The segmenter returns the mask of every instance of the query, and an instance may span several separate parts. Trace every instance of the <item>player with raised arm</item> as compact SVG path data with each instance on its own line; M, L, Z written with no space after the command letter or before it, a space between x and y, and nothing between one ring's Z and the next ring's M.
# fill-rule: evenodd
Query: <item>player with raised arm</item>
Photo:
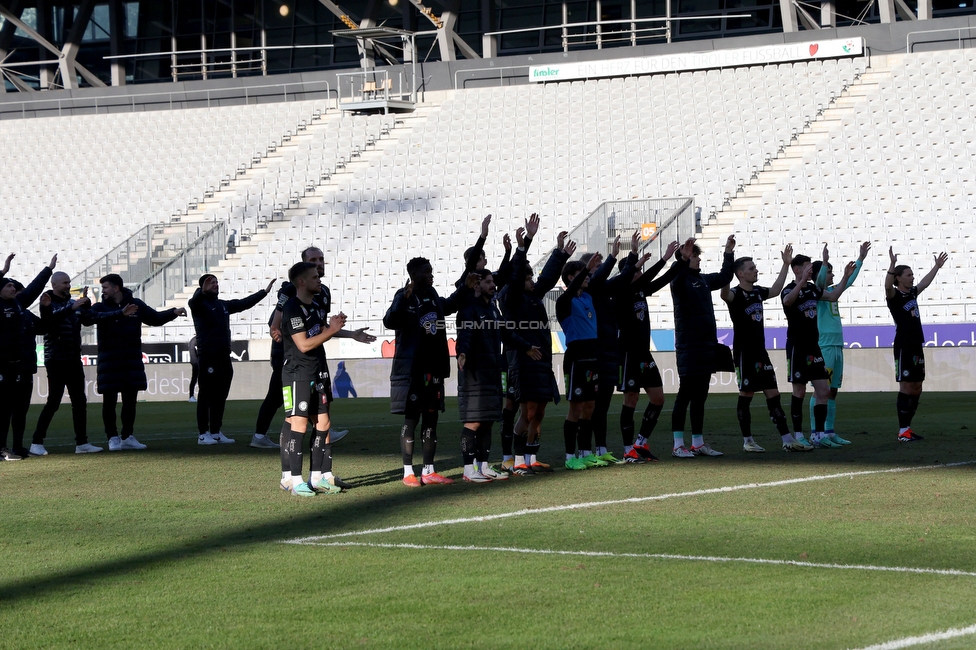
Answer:
M688 262L679 271L670 284L674 308L676 362L679 378L679 386L672 412L673 447L672 457L689 458L700 455L719 456L724 454L711 448L703 439L704 412L712 375L718 368L720 352L711 293L728 284L732 277L734 235L730 235L726 241L722 267L720 273L702 274L700 269L701 251L692 238L686 242L676 254L676 258ZM684 424L689 405L692 431L692 446L689 450L684 444Z
M627 281L616 288L613 298L618 327L618 344L621 355L621 366L617 379L618 387L623 393L623 404L620 416L620 425L624 449L623 461L634 464L659 460L649 449L648 439L656 426L665 401L662 377L650 350L651 334L647 298L669 284L686 262L674 262L664 276L656 277L679 248L678 242L672 242L666 250L663 257L645 272L640 269L651 258L648 253L638 259L636 253L640 234L638 230L632 238L630 255L620 262L620 274ZM642 417L641 427L636 442L634 438L635 429L634 416L641 390L645 391L649 400Z
M405 286L397 291L383 319L384 326L395 331L395 350L391 373L391 413L404 415L400 436L404 475L403 482L409 487L433 484L452 484L454 480L437 473L434 467L436 448L436 430L439 413L444 411L444 380L450 376L450 358L445 326L445 317L456 312L465 305L471 293L464 285L447 298L441 298L433 287L433 273L429 260L418 256L407 263L408 281ZM421 478L416 477L413 466L414 438L418 424L422 426L423 466Z
M543 301L546 295L558 282L562 268L575 250L575 243L564 244L567 232L560 232L557 237L557 246L552 252L536 283L533 279L532 270L527 261L527 254L540 225L540 217L533 213L525 222L524 238L517 231L518 247L513 257L511 281L501 293L500 301L507 321L515 324L516 332L532 346L539 349L541 357L537 359L524 355L517 355L514 366L510 366L509 385L514 387L514 397L520 408L519 416L514 426L513 446L515 454L513 471L516 475L525 476L553 471L551 467L538 459L542 424L548 402L558 403L560 395L552 370L552 344L548 313Z
M795 440L803 445L819 447L836 447L824 433L829 391L829 379L820 348L817 311L819 301L837 301L847 288L847 282L856 267L853 261L846 265L841 283L831 290L824 291L811 281L813 270L811 259L803 254L793 257L791 266L796 279L781 291L781 297L788 324L786 347L789 377L792 384L791 415ZM803 435L803 406L807 383L813 383L815 400L814 413L814 424L809 442Z
M836 406L836 396L842 384L844 365L844 344L842 324L837 302L825 301L818 303L818 327L820 334L820 345L826 367L830 380L830 391L827 403L827 417L825 423L825 432L829 442L836 446L849 445L850 441L839 436L835 430ZM829 262L828 244L824 244L822 261L813 262L813 271L816 285L822 289L832 289L834 285L833 267ZM859 255L855 263L855 271L847 281L848 289L853 285L871 247L870 242L865 242L860 245ZM810 398L811 428L816 424L812 421L815 404L815 397Z
M924 337L917 300L919 294L930 286L936 275L948 260L948 255L944 252L934 256L934 267L915 285L913 271L908 265L897 265L897 255L889 248L890 265L884 283L887 306L895 322L896 330L893 348L896 376L899 387L896 406L899 425L898 442L909 442L923 440L911 430L912 419L917 409L925 375L924 350Z
M567 288L556 301L556 315L565 335L567 346L563 365L566 394L569 405L563 429L566 456L565 467L572 470L584 470L591 467L608 466L608 462L592 455L592 418L599 382L597 360L599 344L596 313L593 297L589 290L590 279L599 266L605 277L610 271L600 265L603 260L601 253L595 253L585 264L581 261L571 261L564 266L561 277ZM613 263L611 259L608 269L612 269Z
M291 467L288 476L282 475L282 487L289 478L292 495L309 497L318 492L333 494L341 492L341 487L333 482L329 410L332 399L331 384L323 345L341 330L346 320L345 314L340 313L330 318L327 327L324 321L326 314L314 300L319 291L321 283L315 263L300 262L289 269L289 281L295 286L296 295L285 303L282 309L282 335L284 346L284 362L282 371L283 401L292 434L286 444ZM311 447L311 474L307 484L303 479L303 458L304 438L310 420L314 423L314 437Z
M736 371L739 394L736 411L743 439L743 449L747 452L760 453L766 451L754 441L751 429L751 412L750 405L756 391L763 392L771 419L781 437L784 451L809 451L813 447L796 441L790 431L786 416L782 406L774 369L766 349L763 302L774 296L778 296L782 290L793 258L791 245L787 245L782 253L783 266L772 286L768 288L757 285L759 272L754 261L751 257L743 257L734 261L733 270L739 283L735 288L723 287L720 294L728 306L734 329L733 354Z

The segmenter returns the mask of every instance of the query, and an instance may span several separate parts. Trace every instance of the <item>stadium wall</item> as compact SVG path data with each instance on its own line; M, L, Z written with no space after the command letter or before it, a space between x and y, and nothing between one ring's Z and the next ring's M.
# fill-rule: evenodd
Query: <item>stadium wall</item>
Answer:
M926 348L927 377L925 391L954 392L976 390L976 347ZM898 389L894 379L894 364L891 349L857 349L845 351L844 392L892 392ZM188 363L150 364L145 367L150 388L139 395L141 401L183 401L187 399L191 368ZM358 397L389 397L389 379L391 359L353 359L343 361ZM255 400L265 398L271 369L267 362L252 361L234 363L235 374L229 400ZM660 367L666 393L676 394L678 380L673 352L657 352L655 358ZM712 392L737 393L734 374L718 372L713 378ZM770 351L782 392L789 393L791 388L786 379L785 352ZM47 395L46 371L40 367L34 383L33 404L43 403ZM88 365L85 369L89 402L101 402L101 397L95 391L96 368ZM558 379L562 376L562 355L554 357L554 371ZM456 373L447 383L448 395L456 395ZM338 361L332 359L330 366L334 379Z
M815 40L863 37L870 52L874 54L905 53L907 35L911 32L964 29L961 35L954 31L918 36L913 52L976 46L976 15L919 21L903 21L890 24L875 24L789 33L774 33L731 38L682 41L674 43L494 58L418 64L418 83L420 93L452 90L457 76L459 88L498 86L500 77L506 86L526 82L527 66L536 65L740 48ZM269 102L320 99L326 96L325 82L329 84L331 97L335 99L338 75L348 69L316 72L167 83L143 84L104 88L0 94L0 119L102 112L119 112L234 105ZM405 66L384 67L393 74ZM288 88L259 88L268 84Z

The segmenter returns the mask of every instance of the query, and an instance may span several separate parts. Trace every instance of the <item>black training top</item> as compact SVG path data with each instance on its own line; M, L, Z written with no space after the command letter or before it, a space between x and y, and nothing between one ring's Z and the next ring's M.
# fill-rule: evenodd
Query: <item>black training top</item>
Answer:
M913 287L907 292L903 292L895 288L893 296L887 299L887 305L896 325L896 332L894 342L895 347L921 347L924 342L924 338L917 301L918 291L917 287Z
M324 347L320 346L304 353L297 347L292 336L297 334L306 338L311 338L321 333L325 325L325 314L315 303L305 304L297 296L287 300L282 309L281 329L284 348L284 364L282 372L302 380L314 380L325 366L326 358Z
M821 298L824 292L812 282L808 282L800 291L795 301L789 306L784 305L784 310L788 322L787 341L793 345L810 346L819 345L819 331L818 326L817 303ZM796 286L796 282L792 282L781 291L781 299L785 298Z
M747 291L740 286L731 289L732 300L729 304L729 312L733 322L734 338L733 345L738 352L761 350L765 349L764 323L763 318L764 312L763 301L768 300L770 291L768 288L754 285L752 290Z
M277 294L278 299L275 307L268 322L269 328L273 321L275 313L282 310L287 301L297 295L297 289L290 281L284 281L281 286ZM319 293L313 297L313 302L320 311L324 309L323 322L331 311L331 293L329 288L323 284L321 285ZM272 341L272 353L283 354L283 342Z

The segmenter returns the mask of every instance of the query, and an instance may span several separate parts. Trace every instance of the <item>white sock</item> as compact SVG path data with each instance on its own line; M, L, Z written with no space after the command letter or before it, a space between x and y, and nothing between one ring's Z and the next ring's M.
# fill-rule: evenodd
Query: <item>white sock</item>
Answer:
M293 487L297 487L299 486L304 482L303 477L300 475L294 476L296 475L292 475L292 478L291 476Z
M282 480L283 481L290 480L291 476L290 471L282 471L281 481Z
M472 476L475 471L475 464L465 464L463 467L463 474L468 477Z
M322 472L318 471L311 472L309 482L313 485L317 485L321 481L322 477Z
M589 450L580 450L580 456L584 458L591 455L593 453Z
M684 437L682 431L673 432L673 449L677 449L684 446Z
M631 451L633 450L633 446L631 445L627 446L624 446L624 453L625 455Z
M537 456L534 454L528 455L528 458L527 458L529 466L536 464L537 460Z
M638 435L637 440L636 438L635 445L638 446L644 446L649 441L644 436ZM683 433L682 435L682 445L683 443Z
M263 439L267 437L265 434L259 434L255 433L253 437L255 439Z
M782 440L784 444L795 442L795 439L793 435L788 433L781 436Z
M323 477L327 480L333 479L334 477L333 473L331 471L323 473Z
M487 472L488 468L488 462L483 460L480 464L479 471L483 474Z
M597 447L595 454L599 456L605 455L608 451L606 447Z
M899 434L902 434L906 432L909 428L905 427L907 428L900 428L899 430Z
M404 474L404 478L414 475L414 470L412 466L410 465L405 465L403 466Z
M423 475L427 475L435 473L434 465L430 464L431 465L425 464L423 467L422 473Z
M517 466L521 465L525 465L525 457L521 455L516 455L515 457L514 464Z
M750 444L755 442L753 436L748 436L743 439L744 444L745 443Z
M804 438L803 432L802 431L798 431L793 433L794 438L798 440L802 438Z
M566 456L566 460L568 460L572 458L575 458L575 454L568 454L567 452Z
M703 435L692 435L692 445L696 447L702 446L704 443L703 439Z

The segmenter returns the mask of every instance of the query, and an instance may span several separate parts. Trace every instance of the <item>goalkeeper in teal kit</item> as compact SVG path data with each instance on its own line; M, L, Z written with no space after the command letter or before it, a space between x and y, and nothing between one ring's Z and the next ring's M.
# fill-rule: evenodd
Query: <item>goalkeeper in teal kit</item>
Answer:
M837 447L850 444L850 441L844 439L835 433L836 399L838 391L842 384L844 364L843 353L845 348L838 302L819 301L817 308L820 347L824 358L824 363L830 378L830 392L827 405L828 409L825 427L825 433L830 444L823 445ZM825 244L823 251L823 262L814 262L813 269L816 285L823 290L833 286L833 272L828 260L828 248ZM865 241L861 246L854 273L850 277L847 282L847 288L853 285L872 244ZM813 398L811 398L811 419L813 416Z

